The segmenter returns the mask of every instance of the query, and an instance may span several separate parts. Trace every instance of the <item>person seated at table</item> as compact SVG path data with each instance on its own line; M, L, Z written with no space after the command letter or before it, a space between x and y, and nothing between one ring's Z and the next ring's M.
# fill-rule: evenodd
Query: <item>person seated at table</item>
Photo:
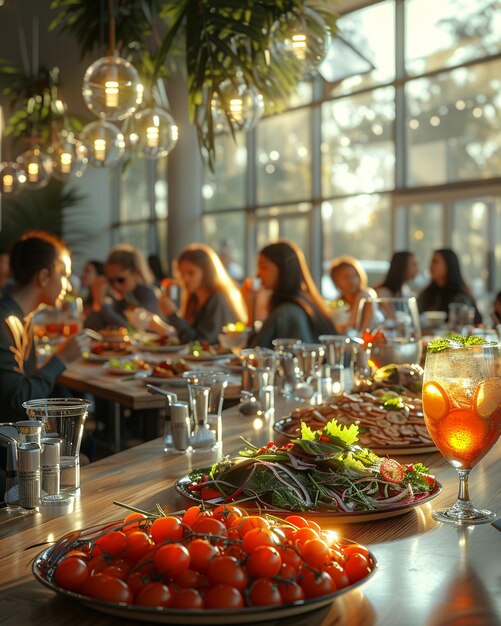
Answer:
M82 270L81 279L81 287L83 291L83 304L85 313L89 314L92 309L93 300L92 295L92 286L97 278L101 276L105 276L104 265L101 261L93 260L89 260L85 264Z
M218 342L218 336L225 324L239 322L247 323L246 307L238 287L229 276L220 259L213 249L201 243L195 243L185 248L178 257L176 264L176 272L179 276L181 284L181 306L179 315L175 303L164 293L159 300L160 309L166 317L166 321L175 328L181 343L187 343L198 340L214 344Z
M459 260L456 254L452 249L446 248L435 250L432 255L429 268L431 280L430 284L421 291L417 298L419 313L430 311L442 311L447 313L448 320L449 304L456 303L469 305L475 309L474 324L482 323L482 317L477 307L474 296L464 280L461 272Z
M372 298L377 297L375 290L368 287L368 277L360 262L352 256L342 256L333 260L330 267L330 276L339 294L339 299L334 310L334 322L339 333L344 333L349 329L355 329L357 326L357 320L359 312L359 303L362 298ZM361 329L370 326L370 319L361 320ZM369 307L365 310L369 311Z
M263 287L271 291L268 306L268 315L264 320L261 328L249 341L249 347L258 346L272 348L272 340L283 337L297 338L306 343L316 343L320 334L334 334L336 330L331 320L330 312L327 306L314 283L302 252L293 242L283 240L268 245L259 251L257 276L261 279Z
M83 351L88 349L89 339L83 335L74 335L58 345L53 355L37 368L33 331L31 321L36 312L44 305L53 306L63 298L69 286L68 278L71 265L69 253L62 241L45 232L32 231L25 234L12 246L10 262L12 275L16 284L11 293L0 300L0 421L16 421L27 417L21 403L31 399L51 397L58 378L70 363L80 358Z
M113 247L105 263L104 269L105 275L99 276L94 280L91 291L93 300L92 308L83 325L90 328L98 329L110 326L125 326L129 323L125 312L129 309L140 308L155 314L159 313L157 295L153 287L154 278L142 253L136 248L127 244L119 244Z
M374 287L378 297L407 298L411 297L415 294L406 282L411 281L417 276L418 270L418 264L414 253L407 251L400 251L394 253L391 259L387 274L383 280Z

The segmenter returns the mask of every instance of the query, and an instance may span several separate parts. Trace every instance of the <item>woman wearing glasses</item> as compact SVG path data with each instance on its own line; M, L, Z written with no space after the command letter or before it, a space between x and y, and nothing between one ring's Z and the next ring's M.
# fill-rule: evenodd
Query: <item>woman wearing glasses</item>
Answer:
M122 326L128 324L126 311L140 308L154 314L158 313L157 296L152 286L154 281L153 276L142 253L135 247L125 244L119 244L113 247L105 263L105 275L95 279L92 285L92 310L85 321L85 326L97 329L109 326Z
M205 341L211 344L217 343L218 335L226 324L239 321L247 323L247 315L245 305L239 289L230 277L217 254L208 246L196 243L186 247L177 259L177 270L182 284L181 303L179 315L175 303L164 294L160 301L160 307L166 318L167 322L175 328L182 344L196 340Z

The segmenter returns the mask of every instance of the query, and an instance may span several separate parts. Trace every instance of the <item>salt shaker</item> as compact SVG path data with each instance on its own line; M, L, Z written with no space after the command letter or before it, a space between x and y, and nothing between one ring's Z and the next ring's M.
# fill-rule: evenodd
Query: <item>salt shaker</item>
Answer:
M18 444L19 446L26 443L36 443L40 448L41 444L41 436L42 422L35 420L25 420L16 422L16 427L18 431Z
M35 509L39 506L41 493L40 463L41 451L40 446L36 443L23 443L18 448L18 474L19 496L19 505L26 509Z
M48 495L58 495L60 490L60 454L61 440L56 438L43 438L42 442L41 468L42 476L42 490Z
M180 451L187 451L190 447L191 423L189 413L189 406L187 402L178 401L171 403L170 407L172 438L174 447Z

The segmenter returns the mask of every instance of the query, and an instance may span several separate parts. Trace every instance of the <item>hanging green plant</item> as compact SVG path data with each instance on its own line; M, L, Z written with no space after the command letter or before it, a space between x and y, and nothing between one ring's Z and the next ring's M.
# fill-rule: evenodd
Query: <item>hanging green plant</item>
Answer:
M330 38L336 31L336 16L327 0L182 0L114 0L117 46L123 56L134 57L133 63L150 85L154 85L159 77L169 77L168 66L174 59L187 77L190 120L196 127L202 151L213 169L215 155L215 134L223 129L233 133L246 129L258 118L262 109L268 113L282 111L297 84L312 67L312 61L320 61ZM104 0L52 0L51 7L59 12L52 24L53 28L59 27L76 38L83 54L103 45L104 22L109 19Z

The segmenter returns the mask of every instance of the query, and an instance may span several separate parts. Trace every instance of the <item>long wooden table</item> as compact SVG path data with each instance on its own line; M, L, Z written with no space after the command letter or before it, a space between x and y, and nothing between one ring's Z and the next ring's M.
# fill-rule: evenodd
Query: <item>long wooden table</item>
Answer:
M343 595L326 608L304 615L273 623L294 626L368 625L425 626L464 625L492 626L501 624L501 533L490 524L464 528L437 523L431 517L432 509L452 504L457 492L457 472L444 461L439 453L416 454L398 458L404 462L421 460L434 471L443 485L443 492L434 500L402 515L383 520L354 524L341 524L325 518L324 526L338 530L342 536L368 544L378 560L377 573L366 584ZM190 504L173 490L176 479L194 468L216 461L216 452L165 457L161 440L154 440L84 467L82 471L82 491L72 514L50 519L38 514L9 517L6 511L0 511L0 623L8 625L126 626L139 623L101 614L55 594L38 583L31 574L31 562L37 553L50 542L71 530L122 518L124 511L111 503L114 499L153 511L157 502L169 511L178 511ZM470 489L475 504L493 509L501 515L501 446L499 442L472 473ZM240 446L239 435L260 446L272 437L272 422L258 422L252 417L243 417L233 408L224 413L224 454L234 453ZM276 414L285 414L290 407L281 401Z
M165 407L166 399L159 395L150 393L146 387L144 378L136 377L132 374L117 376L109 373L104 364L82 359L70 364L57 381L75 392L89 393L113 403L113 434L115 452L119 452L121 444L121 406L132 410L161 409ZM157 382L153 383L160 387L164 386L169 391L177 395L178 399L187 400L187 386L169 385L167 378L165 382ZM240 382L239 377L232 376L225 396L230 399L239 398ZM207 364L194 362L193 369L208 368ZM218 369L218 361L208 364L213 369Z

